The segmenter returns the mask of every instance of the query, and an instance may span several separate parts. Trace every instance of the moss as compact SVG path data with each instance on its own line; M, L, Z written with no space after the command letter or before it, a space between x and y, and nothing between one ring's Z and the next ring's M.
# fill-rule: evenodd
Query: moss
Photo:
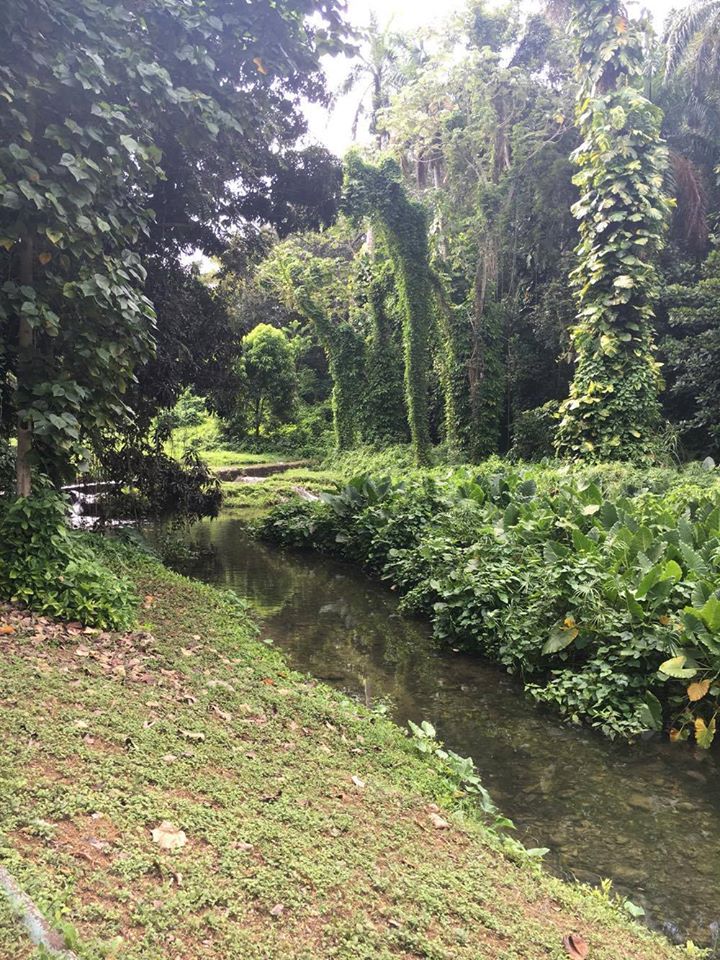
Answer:
M562 958L562 936L580 930L597 960L669 960L680 953L629 922L599 893L548 878L529 861L514 862L502 853L502 841L463 804L438 766L419 757L397 727L340 694L288 670L280 656L255 638L255 628L238 599L174 574L138 556L116 550L111 554L119 572L134 577L143 600L141 628L131 634L84 633L71 625L46 624L5 608L0 614L16 631L1 638L0 689L5 734L0 766L5 802L0 807L0 845L4 862L53 923L62 925L81 960L120 955L126 960L324 958L351 960L414 956L450 960ZM185 831L188 843L175 853L164 852L152 842L151 830L166 819ZM0 957L23 957L14 922L0 911ZM434 829L430 819L433 803L440 805L448 829Z

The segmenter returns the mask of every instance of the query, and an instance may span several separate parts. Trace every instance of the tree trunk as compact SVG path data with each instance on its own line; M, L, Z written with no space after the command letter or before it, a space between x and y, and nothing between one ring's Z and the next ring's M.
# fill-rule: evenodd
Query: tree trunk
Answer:
M16 492L19 497L29 497L32 491L31 466L30 462L33 444L31 426L18 412L17 429L16 470ZM26 317L21 314L18 319L17 390L15 395L20 396L23 387L27 388L33 365L34 340L33 329ZM21 239L20 252L20 282L25 286L33 286L33 241L29 231L25 230Z

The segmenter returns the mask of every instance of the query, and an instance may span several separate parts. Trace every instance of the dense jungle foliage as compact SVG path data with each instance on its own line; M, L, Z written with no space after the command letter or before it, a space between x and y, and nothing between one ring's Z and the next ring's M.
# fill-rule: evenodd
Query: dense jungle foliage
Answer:
M421 32L402 33L372 18L367 30L352 27L340 3L315 0L151 0L140 10L122 0L18 0L0 24L0 373L0 594L85 623L124 624L134 601L83 539L64 533L58 487L75 477L111 483L93 502L103 518L217 514L223 494L213 468L266 459L323 459L322 492L334 482L332 458L369 448L387 455L404 482L358 481L320 506L283 507L267 524L278 540L342 552L396 582L407 608L429 614L440 637L480 651L523 675L534 698L619 736L663 727L707 745L714 735L717 709L718 503L713 458L720 453L717 220L720 207L718 4L697 0L662 22L630 16L621 0L553 0L529 12L525 2L473 0ZM357 143L341 160L307 137L307 104L328 108L341 96L355 97ZM346 55L348 76L339 90L327 89L323 57ZM278 483L263 505L304 491L301 472ZM557 458L538 471L519 462ZM461 469L441 478L436 464Z
M316 230L265 228L238 233L202 282L226 311L239 343L260 323L285 330L293 349L296 404L285 418L270 418L258 432L244 416L229 414L227 435L239 446L312 455L355 446L412 440L419 462L428 462L430 445L441 445L450 458L478 462L490 454L510 452L532 460L553 454L595 460L615 459L659 463L717 455L714 320L715 230L719 200L716 172L720 157L715 87L718 59L711 4L695 3L663 24L629 19L621 3L591 1L552 5L529 17L520 3L474 3L422 37L400 34L373 21L364 40L364 70L351 71L345 90L355 90L374 145L349 151L330 226ZM211 408L227 413L219 394L239 395L240 385L218 382L206 394ZM362 82L372 76L372 96L364 100Z
M402 34L377 22L352 34L333 5L316 8L312 0L283 4L151 4L141 20L119 2L108 9L89 0L23 0L4 24L2 191L0 416L4 436L15 437L20 488L27 494L33 467L57 481L87 463L98 476L122 481L125 457L154 458L168 440L168 413L188 388L222 422L226 440L240 446L305 455L410 439L421 463L438 444L454 459L477 462L494 452L659 462L718 454L713 311L720 138L715 94L718 58L713 4L699 0L662 23L630 18L620 0L557 1L530 15L519 0L494 5L477 0L421 34ZM358 98L356 130L366 126L372 144L350 151L343 164L319 146L303 146L302 98L326 104L320 56L360 52L339 94ZM293 362L273 379L274 408L260 401L250 368L256 327L282 330ZM179 258L190 251L206 255L202 271ZM48 30L36 37L31 24L47 15Z

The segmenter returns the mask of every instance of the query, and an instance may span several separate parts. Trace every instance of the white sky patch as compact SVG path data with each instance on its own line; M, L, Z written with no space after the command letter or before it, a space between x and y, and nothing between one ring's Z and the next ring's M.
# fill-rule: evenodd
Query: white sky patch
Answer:
M351 23L358 26L367 25L371 12L375 13L381 26L390 22L393 29L399 32L441 27L447 18L465 7L467 0L378 0L347 0L348 16ZM323 144L339 157L352 145L352 127L361 92L359 88L351 94L339 100L332 111L309 103L305 110L309 125L309 139ZM628 8L631 15L638 15L642 10L651 11L659 29L672 8L687 6L686 0L628 0ZM349 71L351 61L345 58L328 58L324 60L330 91L338 90ZM525 0L524 6L529 13L539 8L540 0ZM367 134L363 138L362 125L357 142L366 142Z

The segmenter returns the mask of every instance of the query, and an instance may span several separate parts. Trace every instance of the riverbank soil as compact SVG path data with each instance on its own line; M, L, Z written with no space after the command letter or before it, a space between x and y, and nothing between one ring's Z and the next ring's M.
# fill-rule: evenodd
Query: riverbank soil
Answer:
M254 639L254 628L237 600L141 560L126 561L143 598L138 631L122 635L89 631L0 606L0 793L0 860L80 958L114 957L135 960L271 960L430 958L434 960L530 960L571 956L562 939L574 933L588 944L587 960L661 960L688 955L632 924L601 893L562 884L522 857L517 863L503 855L499 839L480 822L461 812L441 769L420 757L396 726L325 687L290 672L271 649ZM0 959L38 958L0 897Z

